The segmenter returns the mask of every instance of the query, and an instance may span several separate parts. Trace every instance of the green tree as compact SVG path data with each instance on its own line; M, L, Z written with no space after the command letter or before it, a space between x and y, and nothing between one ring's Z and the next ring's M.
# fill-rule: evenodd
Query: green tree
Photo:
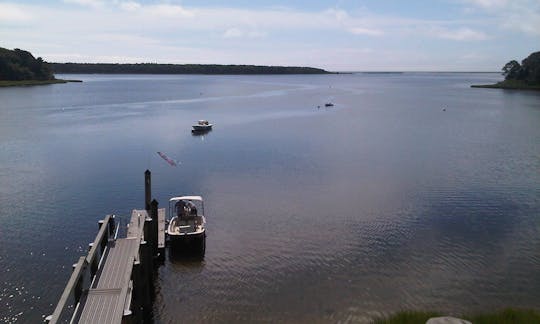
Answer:
M16 81L25 80L51 80L55 78L48 64L40 57L36 59L34 57L30 52L18 49L10 50L4 48L0 48L0 80L12 80Z
M518 79L520 75L522 70L521 65L515 60L513 60L509 62L505 64L505 65L502 69L503 73L502 73L505 77L506 80L513 79Z
M527 58L522 61L521 68L523 72L523 80L534 83L540 83L540 52L531 53Z

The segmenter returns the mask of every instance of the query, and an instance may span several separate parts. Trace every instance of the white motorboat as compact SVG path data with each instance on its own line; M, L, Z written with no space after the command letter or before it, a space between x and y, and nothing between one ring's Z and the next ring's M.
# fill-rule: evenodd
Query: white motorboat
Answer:
M191 248L195 251L204 255L205 251L205 245L206 237L205 228L206 220L204 214L204 202L201 196L180 196L169 199L169 214L171 218L167 229L167 233L170 239L170 243L174 247L183 246L181 247Z
M213 125L206 120L199 120L196 125L192 125L193 130L191 131L196 132L202 132L211 130Z

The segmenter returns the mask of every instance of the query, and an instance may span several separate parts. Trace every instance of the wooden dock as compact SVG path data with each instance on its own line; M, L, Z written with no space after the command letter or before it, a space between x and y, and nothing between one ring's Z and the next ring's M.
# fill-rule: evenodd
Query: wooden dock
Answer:
M165 230L166 216L165 209L158 209L157 201L150 202L150 171L145 172L145 210L133 210L125 238L118 238L118 229L113 215L109 215L99 222L99 231L93 243L89 243L89 251L87 255L79 258L78 262L74 265L74 270L52 315L47 317L48 323L142 323L152 311L153 287L154 271L164 254L165 242Z

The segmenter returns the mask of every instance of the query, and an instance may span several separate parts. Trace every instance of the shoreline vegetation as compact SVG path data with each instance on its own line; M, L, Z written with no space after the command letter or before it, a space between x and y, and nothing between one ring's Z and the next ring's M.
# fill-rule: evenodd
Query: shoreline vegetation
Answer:
M65 74L196 74L223 75L227 74L234 75L269 74L332 74L334 73L322 69L310 67L280 66L240 65L197 64L166 64L148 63L126 64L100 63L48 63L54 73Z
M506 80L493 84L477 85L471 85L471 88L493 88L500 89L523 90L540 90L540 51L531 54L523 60L521 64L514 60L507 63L505 65L502 69L502 73Z
M471 88L485 88L498 89L521 90L535 90L540 91L540 84L529 84L525 82L517 80L505 80L494 84L472 85L471 84Z
M525 324L540 323L540 312L530 309L507 308L496 312L473 314L469 315L457 316L458 318L466 320L476 324L498 324L521 323ZM438 312L414 311L403 311L387 317L375 319L372 323L377 324L422 324L426 323L428 319L435 317L448 316Z
M33 86L42 85L59 84L71 82L82 82L81 80L77 80L57 79L54 79L50 80L0 80L0 87L22 86Z
M56 79L53 73L68 74L197 74L220 75L230 75L291 74L339 74L335 72L330 72L323 69L308 67L286 66L240 65L198 64L168 64L146 63L131 64L87 63L47 63L41 57L35 58L30 52L19 49L10 50L0 47L0 87L45 85L72 82L83 82L78 80L70 80Z
M70 80L56 79L48 63L44 61L41 57L36 58L29 52L24 50L18 49L11 50L0 47L0 87L25 86L45 85L72 82L83 82L76 80Z

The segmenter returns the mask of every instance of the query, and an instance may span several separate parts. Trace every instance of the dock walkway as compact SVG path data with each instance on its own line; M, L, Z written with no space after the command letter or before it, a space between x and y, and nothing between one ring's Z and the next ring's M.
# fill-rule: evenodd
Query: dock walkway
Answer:
M69 281L52 315L47 317L48 323L139 323L143 321L145 314L151 313L152 303L154 263L163 256L165 245L165 209L158 209L158 204L156 200L146 203L148 210L133 210L125 238L117 238L118 231L114 215L109 215L99 222L100 229L93 243L88 244L90 248L87 256L81 257L75 265Z

